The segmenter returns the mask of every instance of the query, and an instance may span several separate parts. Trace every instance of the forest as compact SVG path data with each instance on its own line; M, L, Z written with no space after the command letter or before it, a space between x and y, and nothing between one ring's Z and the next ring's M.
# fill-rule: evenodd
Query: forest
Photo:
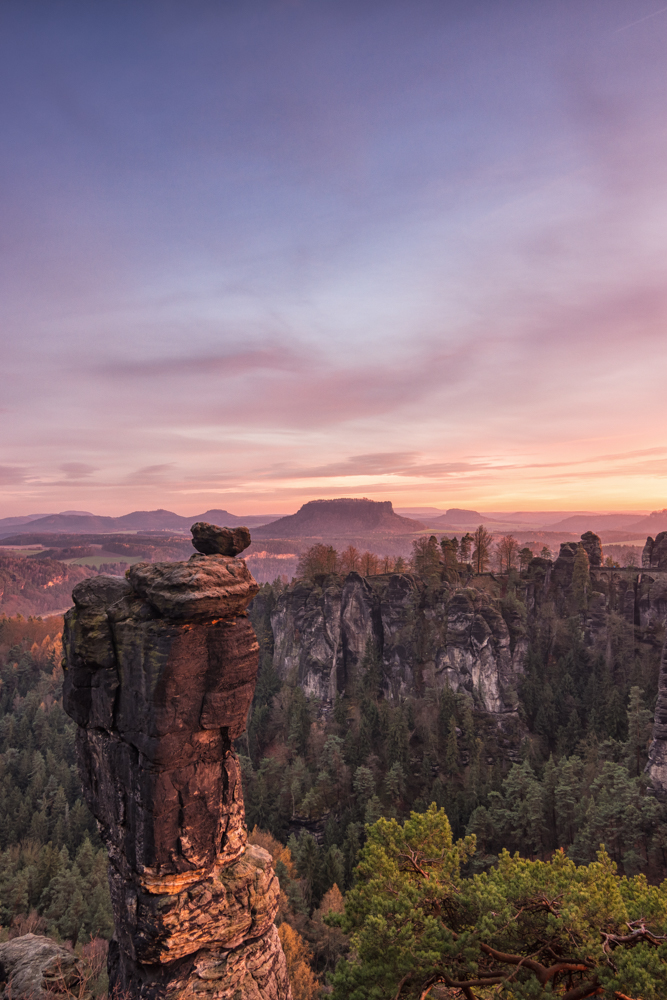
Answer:
M281 886L279 931L290 967L295 1000L305 1000L333 991L337 997L414 997L464 979L483 983L464 996L532 997L537 973L508 979L499 966L449 941L459 980L442 970L425 944L410 976L404 964L432 931L433 887L443 878L442 865L427 887L406 881L404 855L427 860L434 837L443 856L450 851L462 902L447 926L465 927L465 907L479 907L480 893L505 893L502 911L513 921L525 899L537 899L549 880L578 879L590 887L595 871L642 899L653 891L652 913L664 933L664 889L658 889L667 874L667 810L650 793L644 773L656 694L662 632L643 637L610 614L604 654L586 642L577 601L558 612L546 601L530 619L520 607L520 578L528 572L529 559L511 551L498 601L504 615L524 614L529 640L516 711L501 721L477 709L464 693L431 688L395 699L386 697L381 657L371 643L345 692L329 705L306 695L294 672L281 676L275 668L271 612L288 586L280 580L263 586L250 612L260 645L260 668L246 734L236 744L242 762L247 822L252 840L271 851ZM0 620L0 937L34 931L97 953L113 932L104 850L80 792L74 757L74 725L62 711L61 635L47 635L44 621L18 618ZM417 540L409 568L422 595L433 589L475 585L475 544L466 549L446 538L434 548L432 539ZM368 864L378 853L401 885L391 890L413 909L425 914L423 926L412 926L380 971L365 933L387 912L387 896L370 878ZM622 983L596 969L566 970L550 980L553 995L584 997L593 993L572 993L586 981L619 997ZM322 548L304 554L300 567L301 585L321 590L342 567L337 552L322 567ZM662 996L663 945L642 943L662 956L642 997ZM564 955L564 908L554 903L552 916L561 938L547 946ZM509 948L498 923L474 947ZM537 933L533 922L512 945L523 963L526 942ZM396 843L407 836L419 845L397 851Z

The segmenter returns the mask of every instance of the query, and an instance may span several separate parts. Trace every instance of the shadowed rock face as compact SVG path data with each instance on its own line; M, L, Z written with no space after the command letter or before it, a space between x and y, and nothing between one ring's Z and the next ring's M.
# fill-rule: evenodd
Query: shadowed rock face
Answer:
M602 546L600 537L591 531L587 531L581 537L582 544L589 558L589 564L591 568L596 568L602 566Z
M85 581L73 591L75 607L67 613L64 639L66 662L64 707L78 725L77 750L85 797L98 821L110 858L110 882L116 930L109 957L110 986L138 998L201 995L216 998L248 997L289 1000L285 961L273 924L280 892L268 852L247 844L239 766L232 740L243 732L254 689L258 660L258 643L244 609L259 589L243 562L225 555L195 555L186 563L134 565L127 580L100 577Z
M364 656L374 649L382 665L382 684L387 696L397 697L429 687L468 691L478 708L501 715L516 710L516 689L527 643L525 623L506 608L507 622L493 601L483 593L468 589L452 595L447 588L427 594L411 576L398 574L370 581L352 572L341 582L332 581L323 589L301 584L281 594L270 617L274 641L274 667L282 677L294 671L305 691L320 700L333 702L337 693L342 693L363 668Z
M648 537L642 553L642 566L645 568L650 568L662 570L667 570L667 532L660 532L654 540L651 536Z
M279 594L270 606L261 592L253 604L253 614L270 623L273 642L273 667L282 678L295 676L307 694L330 705L366 670L366 654L371 651L380 663L382 689L388 699L422 693L427 688L445 688L468 695L473 708L499 717L515 712L531 628L542 611L563 617L579 614L586 643L597 650L604 649L611 615L620 616L642 641L653 642L667 620L667 572L592 567L585 608L572 609L572 575L579 542L563 543L557 560L534 558L516 586L517 601L489 596L471 579L471 586L441 585L427 588L409 573L363 578L353 571L344 578L331 575L318 586L299 581ZM599 538L592 534L580 544L597 559Z

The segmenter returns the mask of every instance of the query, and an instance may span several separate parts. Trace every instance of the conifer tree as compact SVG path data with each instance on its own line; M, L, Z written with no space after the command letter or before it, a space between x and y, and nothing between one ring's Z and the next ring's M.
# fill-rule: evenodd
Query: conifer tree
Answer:
M573 568L572 583L572 596L573 604L576 610L586 610L588 602L588 596L590 592L590 567L588 555L582 544L579 544L576 551Z

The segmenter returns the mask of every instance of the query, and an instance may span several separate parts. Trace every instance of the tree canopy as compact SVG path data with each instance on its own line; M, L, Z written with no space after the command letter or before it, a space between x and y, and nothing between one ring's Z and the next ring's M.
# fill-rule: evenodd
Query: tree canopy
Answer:
M340 962L334 980L335 1000L366 1000L386 998L425 998L436 984L459 989L467 1000L497 997L526 1000L544 996L580 1000L597 995L611 1000L630 997L654 1000L667 996L667 883L651 887L643 876L619 877L614 863L602 847L595 862L579 867L560 849L547 861L531 861L504 851L491 871L465 876L463 868L476 849L474 836L454 842L446 814L434 804L423 814L413 813L404 824L382 818L367 830L367 843L360 853L356 884L347 895L342 927L352 934L353 958Z

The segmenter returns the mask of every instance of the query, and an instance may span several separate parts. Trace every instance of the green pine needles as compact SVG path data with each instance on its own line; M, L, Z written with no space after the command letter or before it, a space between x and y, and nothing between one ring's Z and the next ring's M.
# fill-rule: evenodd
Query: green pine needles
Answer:
M464 875L465 867L475 850L474 836L454 842L446 814L434 804L423 814L412 813L404 824L382 818L367 830L368 839L360 854L356 884L347 895L342 929L352 935L352 957L339 963L334 979L334 1000L424 1000L434 988L456 990L467 1000L532 1000L543 997L579 1000L594 996L615 1000L625 997L658 1000L667 996L667 883L651 887L643 876L619 877L614 863L602 847L594 863L578 866L560 850L548 861L531 861L503 850L496 867L482 874Z

